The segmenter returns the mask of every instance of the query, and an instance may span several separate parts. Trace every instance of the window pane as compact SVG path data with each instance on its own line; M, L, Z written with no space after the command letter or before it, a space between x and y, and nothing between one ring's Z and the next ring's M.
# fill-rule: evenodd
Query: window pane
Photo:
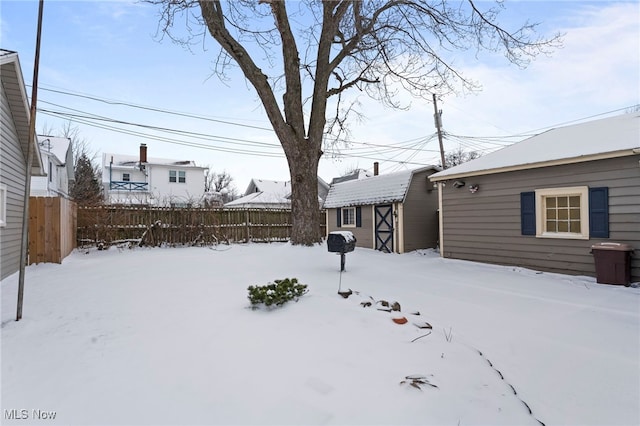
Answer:
M564 222L558 222L558 227L557 232L568 232L569 228L568 226L568 222L562 221Z
M557 197L558 208L559 207L567 207L568 205L568 197L563 196L561 197Z
M557 232L556 223L555 221L547 221L546 224L546 231L549 232Z
M580 197L578 196L571 196L569 199L569 203L570 207L580 207Z
M559 209L558 212L558 219L563 220L569 219L568 218L568 210L566 209Z
M556 219L557 217L557 213L555 209L547 209L547 219Z
M342 210L343 216L343 225L354 225L355 223L355 209L353 208L345 208Z
M556 207L556 199L552 197L546 197L546 203L547 207Z
M580 223L579 221L573 221L571 222L570 223L570 228L571 232L575 233L579 233L581 232Z
M570 218L574 220L576 220L580 219L580 209L575 208L570 210Z

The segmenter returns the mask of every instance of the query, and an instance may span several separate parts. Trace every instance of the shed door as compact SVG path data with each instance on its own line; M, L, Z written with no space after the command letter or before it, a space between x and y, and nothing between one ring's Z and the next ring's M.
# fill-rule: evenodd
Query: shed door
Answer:
M375 211L375 249L385 252L390 253L394 251L393 238L393 206L390 204L386 205L378 205L374 207Z

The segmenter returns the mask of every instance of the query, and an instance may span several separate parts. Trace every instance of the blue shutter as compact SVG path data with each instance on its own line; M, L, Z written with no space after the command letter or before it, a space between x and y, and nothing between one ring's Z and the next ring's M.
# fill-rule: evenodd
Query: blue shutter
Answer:
M590 237L597 238L609 238L609 226L608 203L608 187L599 187L597 188L589 188L589 227Z
M520 194L521 216L521 235L536 235L536 221L535 198L535 192L523 192Z
M341 215L342 213L341 208L338 208L336 209L337 213L337 227L340 228L341 226Z
M356 207L356 227L361 227L362 225L361 211L361 207L357 206L359 207Z

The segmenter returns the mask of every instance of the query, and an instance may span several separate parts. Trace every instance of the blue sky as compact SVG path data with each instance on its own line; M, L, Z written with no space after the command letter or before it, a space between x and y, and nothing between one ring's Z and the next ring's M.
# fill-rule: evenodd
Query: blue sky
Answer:
M79 115L74 120L93 151L136 155L140 142L149 145L149 156L193 160L216 171L226 170L234 177L236 186L242 193L252 178L288 180L287 164L254 92L241 75L232 72L224 83L211 73L218 47L209 36L188 50L157 35L159 10L156 6L125 1L79 1L45 0L40 67L37 128L61 129L66 120L59 113ZM541 23L541 34L565 33L564 46L549 57L539 57L522 71L497 54L461 52L455 61L465 75L483 85L480 93L444 97L439 102L445 131L450 134L444 148L462 147L486 152L520 139L514 135L533 134L554 126L589 118L621 113L626 108L640 103L640 3L603 1L506 1L502 20L507 26L529 20ZM412 105L408 111L393 111L361 96L362 121L351 122L350 146L341 148L338 158L328 153L320 162L320 174L326 181L354 167L371 168L373 161L379 161L382 173L439 162L438 146L433 123L433 105L427 101L405 98ZM32 82L38 2L3 0L0 4L0 47L19 52L26 85ZM191 132L174 134L122 124L127 122ZM87 114L100 116L117 122L86 120ZM183 114L173 114L129 106L133 105Z

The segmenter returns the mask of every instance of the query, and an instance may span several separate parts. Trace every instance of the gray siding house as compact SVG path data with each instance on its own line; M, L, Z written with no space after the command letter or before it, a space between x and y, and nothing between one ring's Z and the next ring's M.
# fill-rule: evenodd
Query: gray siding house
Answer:
M16 272L19 268L25 191L25 179L28 166L26 162L29 145L33 146L34 160L31 166L32 174L36 176L43 176L42 162L38 145L35 137L29 141L29 122L30 110L20 65L17 53L0 49L0 86L1 92L0 115L0 280Z
M582 275L595 276L595 266L590 246L599 242L616 242L630 244L635 250L631 262L631 280L640 282L640 113L632 113L553 129L477 159L432 175L429 179L438 184L440 208L440 252L443 257L526 267L537 270Z
M433 248L437 246L438 230L437 205L437 193L428 177L440 169L432 166L418 169L374 176L335 184L330 187L324 206L326 210L327 226L327 233L340 230L352 232L356 238L358 247L370 248L386 252L402 253L424 248Z

